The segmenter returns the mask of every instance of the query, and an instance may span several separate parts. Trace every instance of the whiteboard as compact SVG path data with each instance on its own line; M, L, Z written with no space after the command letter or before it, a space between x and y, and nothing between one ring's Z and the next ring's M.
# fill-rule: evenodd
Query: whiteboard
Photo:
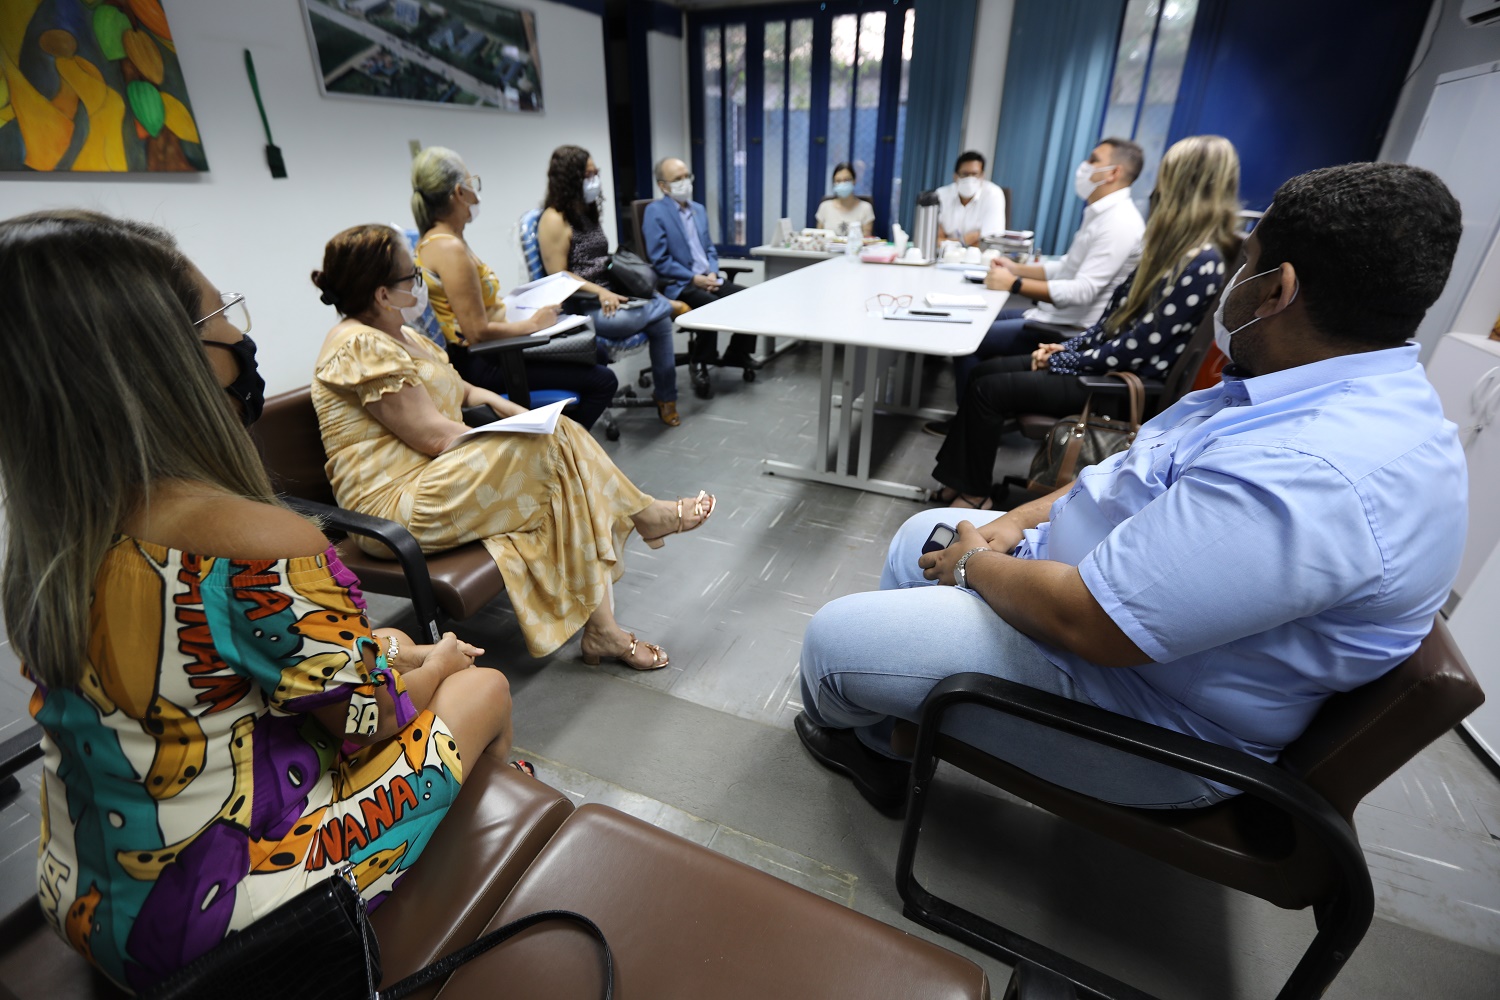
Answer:
M1500 62L1440 75L1407 162L1431 170L1443 179L1459 202L1463 212L1463 232L1448 282L1442 295L1428 312L1416 335L1425 357L1443 335L1453 330L1455 321L1500 230L1500 184L1495 183L1500 156ZM1462 332L1487 333L1487 327Z
M1500 763L1500 620L1494 611L1500 604L1500 545L1490 554L1448 623L1451 634L1487 697L1486 702L1463 722L1464 726L1495 762Z

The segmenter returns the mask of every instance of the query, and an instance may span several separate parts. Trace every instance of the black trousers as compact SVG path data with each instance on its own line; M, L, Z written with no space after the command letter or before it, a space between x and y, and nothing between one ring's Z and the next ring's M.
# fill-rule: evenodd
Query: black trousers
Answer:
M591 428L611 402L618 388L618 381L611 369L601 364L590 365L527 358L523 359L529 390L560 390L578 395L579 402L569 410L569 415L586 429ZM465 350L449 352L461 377L469 383L502 394L506 392L502 368L497 362Z
M1030 371L1030 356L1011 356L984 361L974 369L956 415L937 456L934 478L944 485L971 496L989 494L994 481L994 468L1004 422L1015 415L1035 413L1061 417L1080 412L1090 392L1078 383L1077 375L1063 375L1046 370Z
M743 286L727 283L722 284L714 291L707 291L689 283L674 297L695 309L711 304L719 299L743 290ZM693 338L692 362L713 363L719 359L718 334L699 332ZM755 336L747 334L733 334L730 339L728 354L753 354L755 346Z

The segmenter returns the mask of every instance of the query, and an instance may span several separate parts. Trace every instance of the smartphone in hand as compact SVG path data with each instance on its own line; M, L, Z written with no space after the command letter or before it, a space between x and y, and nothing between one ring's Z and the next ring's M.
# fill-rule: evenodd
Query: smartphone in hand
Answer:
M924 544L921 551L924 555L929 553L943 550L950 546L956 538L956 527L940 523L934 529Z

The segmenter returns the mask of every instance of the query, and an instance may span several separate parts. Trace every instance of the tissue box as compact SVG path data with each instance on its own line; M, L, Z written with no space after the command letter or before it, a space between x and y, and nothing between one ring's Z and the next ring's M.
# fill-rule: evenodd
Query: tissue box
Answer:
M885 245L868 248L860 253L860 259L865 262L887 264L892 263L897 257L895 246Z

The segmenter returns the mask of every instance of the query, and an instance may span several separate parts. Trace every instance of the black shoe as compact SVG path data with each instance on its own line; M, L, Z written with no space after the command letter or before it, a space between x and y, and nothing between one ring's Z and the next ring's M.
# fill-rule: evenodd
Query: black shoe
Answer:
M724 354L719 364L723 366L740 368L752 371L758 371L763 367L763 363L747 352L731 351Z
M714 395L708 367L703 364L695 363L690 366L690 373L694 394L702 399L711 399Z
M905 813L911 764L881 755L862 744L853 730L822 727L814 723L804 711L793 720L796 733L804 746L814 758L826 767L851 779L862 796L881 813L892 818L901 818Z
M923 431L931 435L941 437L946 437L950 430L952 425L952 420L926 422L923 426Z

